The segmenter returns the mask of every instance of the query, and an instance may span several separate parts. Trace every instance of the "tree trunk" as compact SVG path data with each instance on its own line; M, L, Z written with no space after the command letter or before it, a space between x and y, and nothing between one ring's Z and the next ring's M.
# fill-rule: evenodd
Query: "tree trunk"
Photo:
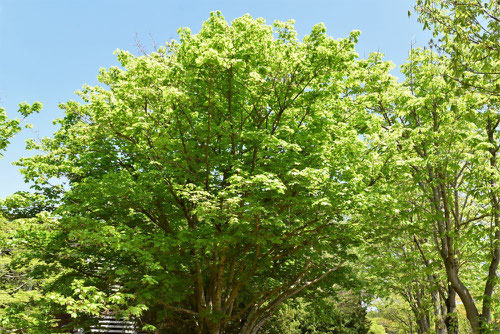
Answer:
M459 278L458 275L455 264L448 259L446 259L445 264L447 275L453 288L459 296L465 308L467 317L474 333L480 333L480 315L477 308L473 298L468 290Z
M429 332L430 328L429 317L427 314L421 314L417 320L416 318L417 326L417 333L421 334L425 334Z
M251 311L246 320L240 332L240 334L256 334L264 324L268 321L272 314L273 313L268 313L265 315L260 314L259 312Z
M408 313L408 321L410 332L410 334L413 334L414 330L413 332L413 323L411 315L411 313ZM417 321L418 324L418 319L416 319Z
M435 330L437 334L447 334L446 326L441 309L441 305L439 297L439 292L437 291L432 291L431 294L433 300L433 304L435 319Z
M459 328L458 317L456 311L456 293L450 285L448 287L448 295L445 301L447 311L445 319L445 323L447 330L448 334L459 334Z
M497 281L497 270L500 263L500 200L497 194L497 184L494 173L493 171L490 182L491 189L490 192L490 197L492 209L493 225L495 232L492 238L492 248L491 252L492 258L489 266L488 275L485 286L483 296L483 302L481 318L481 323L488 324L491 320L491 307L492 297ZM499 124L494 125L492 119L489 117L487 121L487 129L488 141L493 147L489 148L490 158L490 167L494 171L497 170L497 164L496 157L498 150L497 139L495 138L496 128Z

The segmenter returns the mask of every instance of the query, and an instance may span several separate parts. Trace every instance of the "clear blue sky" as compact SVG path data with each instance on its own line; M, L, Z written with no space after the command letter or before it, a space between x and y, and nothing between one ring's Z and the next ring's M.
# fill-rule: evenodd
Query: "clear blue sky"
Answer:
M414 3L410 0L266 0L241 1L235 0L214 1L190 0L173 1L125 0L0 0L0 106L6 108L9 116L16 117L17 103L39 101L44 104L44 111L28 120L36 126L33 130L25 130L13 140L0 163L0 198L19 190L28 190L16 166L12 166L12 162L29 153L24 150L25 138L50 135L55 129L51 124L52 119L63 116L57 105L61 102L76 98L74 92L84 84L97 85L96 76L100 67L108 67L116 64L113 51L119 48L138 53L135 41L136 33L146 49L151 49L152 39L159 45L176 37L178 27L190 27L193 32L197 32L211 11L220 10L228 21L248 13L255 17L263 17L267 21L295 19L299 37L307 34L313 25L319 22L325 23L328 34L334 37L345 37L352 30L362 30L357 50L362 58L375 50L383 53L398 66L406 59L412 38L421 46L425 45L429 38L428 32L423 32L414 15L409 19L407 13Z

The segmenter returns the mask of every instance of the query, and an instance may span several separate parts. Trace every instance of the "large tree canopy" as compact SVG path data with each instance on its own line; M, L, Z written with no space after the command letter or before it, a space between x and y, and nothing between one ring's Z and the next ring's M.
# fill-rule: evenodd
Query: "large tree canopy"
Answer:
M361 60L354 50L359 32L354 31L346 38L332 39L320 23L300 41L291 21L268 24L247 15L228 23L219 12L212 13L197 35L185 28L179 30L179 38L143 57L117 50L118 66L100 70L98 87L83 86L78 100L61 104L65 116L55 122L59 127L52 137L27 143L37 153L18 162L34 193L19 192L1 202L0 253L3 296L0 300L0 331L47 334L94 326L102 315L131 320L147 333L169 333L346 332L367 333L366 315L375 317L373 331L457 334L467 330L480 334L499 331L498 267L500 263L500 213L499 184L500 117L498 111L498 1L417 0L415 6L424 27L434 31L431 49L411 48L408 61L401 66L402 82L390 74L393 65L376 52ZM0 151L20 126L19 121L8 121L0 109ZM27 115L41 106L21 104L21 113ZM367 313L362 301L376 301Z
M80 320L89 315L126 309L124 316L140 316L147 328L204 333L218 333L239 330L243 333L255 333L281 303L313 284L349 281L349 261L354 258L350 248L357 243L360 225L349 220L350 212L359 204L361 193L379 167L376 151L367 147L365 141L379 124L377 116L367 113L370 93L362 89L365 75L378 70L377 62L358 61L354 48L358 32L338 41L327 36L324 25L316 25L302 41L298 40L291 21L266 25L263 19L253 19L248 14L228 24L220 13L212 13L198 34L192 34L189 29L179 29L180 41L173 41L150 55L136 57L125 51L116 52L121 66L100 70L99 80L108 87L85 87L79 94L85 103L71 101L60 105L66 112L55 135L31 146L46 152L21 161L26 180L35 181L38 189L50 187L51 177L68 180L53 222L49 223L52 238L33 238L32 243L42 240L38 249L48 268L61 272L51 287L51 300L62 305L61 312L68 312Z

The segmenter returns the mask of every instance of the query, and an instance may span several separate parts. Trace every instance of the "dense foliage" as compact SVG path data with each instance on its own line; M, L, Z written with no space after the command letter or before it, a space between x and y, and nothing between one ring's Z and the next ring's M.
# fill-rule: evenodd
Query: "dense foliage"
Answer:
M369 125L373 116L366 111L364 91L359 89L368 62L356 62L354 42L358 33L354 31L349 38L336 40L326 36L324 26L318 25L301 42L297 39L292 22L276 22L271 26L247 16L235 20L229 25L219 13L213 13L196 36L187 29L180 29L180 42L173 42L149 56L135 57L124 51L117 52L122 68L114 67L100 72L99 80L110 88L86 87L79 94L86 103L69 102L61 106L66 112L55 135L31 146L46 153L21 160L24 175L42 191L58 193L48 180L62 177L69 181L54 213L57 219L50 239L33 237L47 243L33 248L33 257L43 259L47 272L61 271L50 289L56 313L69 313L77 319L106 312L123 312L122 316L141 316L147 328L218 333L226 329L255 333L282 303L311 285L323 284L326 290L335 282L343 285L351 279L350 262L356 258L351 248L357 244L360 225L348 220L349 213L360 204L358 196L371 174L371 157L360 135L369 136L376 126Z
M498 112L499 2L417 0L415 7L421 22L436 35L430 49L413 48L401 69L404 78L400 83L390 73L393 65L376 52L361 60L354 50L359 31L337 40L330 37L321 23L300 41L291 21L269 24L246 15L228 23L219 12L212 13L197 35L186 28L179 29L179 38L147 55L137 56L117 50L118 66L100 70L98 87L85 86L78 94L82 102L69 101L60 105L65 113L54 136L27 143L37 153L18 162L34 192L19 192L2 201L3 218L0 233L2 292L0 303L0 331L31 333L68 332L76 328L90 328L103 314L133 320L141 330L153 333L464 333L490 333L500 330L500 295L497 287L500 256L500 216L498 151L500 147L500 116ZM3 149L21 123L2 118L0 124ZM23 116L40 109L40 105L20 105Z
M12 260L16 257L13 253L23 253L23 248L13 245L12 237L17 231L17 227L9 221L0 217L0 330L3 332L8 331L14 331L20 328L24 328L28 323L36 323L39 313L31 310L33 301L39 298L39 291L33 288L35 281L29 277L32 274L33 264L14 265ZM0 108L0 158L2 157L1 153L9 144L11 138L21 130L21 120L17 119L9 119L6 114L5 109ZM36 102L31 105L25 103L19 104L19 113L25 118L31 113L40 111L42 107L41 103Z
M307 296L288 301L273 317L262 330L261 333L268 334L277 334L281 333L298 334L324 334L328 333L343 334L367 334L370 327L370 322L366 315L366 309L362 307L360 297L351 291L342 291L327 298L311 301Z

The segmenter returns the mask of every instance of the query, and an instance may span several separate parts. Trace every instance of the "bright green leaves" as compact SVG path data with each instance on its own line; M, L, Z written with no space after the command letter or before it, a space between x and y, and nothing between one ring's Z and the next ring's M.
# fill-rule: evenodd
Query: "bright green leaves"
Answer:
M86 314L97 314L106 308L127 310L128 314L147 317L157 328L188 315L188 326L238 326L249 307L256 308L246 323L251 324L275 309L283 300L307 288L310 282L329 281L341 284L351 279L349 270L340 268L356 257L352 247L359 242L360 225L347 219L362 203L364 187L384 169L379 152L371 147L382 124L381 116L368 112L375 104L375 95L382 95L395 81L388 73L390 65L373 56L367 61L359 60L354 48L359 32L355 31L347 38L336 40L326 35L326 26L319 24L300 42L291 20L267 25L264 20L246 15L229 23L218 13L212 13L197 35L184 28L179 31L180 41L173 41L151 55L137 57L125 51L116 51L121 66L100 70L99 79L108 88L84 86L78 93L85 103L68 102L62 105L66 117L57 121L61 128L52 137L30 146L47 152L21 161L26 178L35 181L40 188L50 188L48 180L54 177L67 179L67 188L56 211L58 226L48 249L55 254L48 260L48 267L65 269L52 288L55 298L79 319ZM119 294L110 286L119 286Z
M48 312L48 308L44 298L43 287L46 282L41 274L41 269L46 263L39 257L34 257L32 250L44 244L50 234L48 226L41 227L40 222L46 219L48 213L41 213L34 219L10 221L2 218L0 222L0 274L2 278L0 282L0 332L14 332L21 328L27 331L35 333L51 333L55 322ZM30 215L29 211L37 205L31 202L26 198L19 199L21 195L12 197L7 201L10 206L25 206L26 210L18 210L23 211L21 215ZM31 213L37 213L35 208ZM11 219L19 218L14 215ZM11 210L8 215L13 215Z
M19 124L19 120L9 120L7 117L4 109L0 107L0 150L4 150L7 146L11 137L20 130Z
M471 91L475 91L488 96L498 103L499 79L498 69L500 64L499 42L500 38L500 7L497 0L482 1L468 0L458 3L450 0L430 1L417 0L415 8L419 15L418 20L424 24L424 28L431 30L436 38L440 38L435 44L450 56L450 62L447 66L447 74L445 78L449 86Z
M247 14L228 23L220 12L213 12L196 35L187 28L179 29L179 41L171 41L150 55L136 56L121 50L115 52L120 66L100 70L98 78L104 87L85 86L77 93L84 103L69 101L61 105L66 116L54 122L61 127L51 138L28 142L28 148L45 152L19 161L26 179L45 195L16 194L5 201L4 213L11 218L26 218L15 233L2 235L2 247L15 247L24 254L15 260L30 271L30 278L51 278L38 284L49 293L41 304L44 312L69 313L77 324L103 313L148 320L145 328L219 333L227 328L250 333L283 302L317 283L322 284L319 296L334 285L352 285L354 274L349 268L358 256L365 256L363 276L379 283L378 293L407 288L428 293L447 286L441 258L451 248L464 274L464 282L477 288L478 273L485 271L495 230L490 220L498 210L493 206L500 176L494 158L498 149L496 82L498 24L484 16L497 13L492 1L474 9L470 0L458 8L445 1L417 1L425 25L434 25L447 56L415 48L401 70L407 79L400 85L390 72L394 65L383 60L379 52L360 60L355 50L359 30L340 40L329 37L323 24L318 24L300 41L293 20L268 24ZM8 120L0 110L0 150L19 129L19 121ZM485 18L490 31L486 33L465 21L469 18ZM19 105L23 117L40 110L41 104ZM65 180L65 186L51 186L53 179ZM34 300L40 296L19 296L19 300ZM16 289L14 282L6 282L7 289ZM1 264L13 269L9 258ZM427 301L416 308L429 309Z
M481 297L484 281L479 278L488 275L484 263L492 263L490 255L496 248L498 218L495 213L498 172L496 165L496 151L499 145L498 134L498 115L488 112L495 109L495 97L491 97L478 90L464 90L448 82L449 68L454 59L428 50L416 49L411 51L408 61L400 68L406 79L402 85L394 86L385 97L382 93L377 96L379 106L373 108L385 118L384 130L369 138L376 139L371 142L389 162L384 174L389 182L378 185L372 195L381 198L387 196L389 200L376 208L377 213L371 213L371 217L380 217L378 233L372 236L377 240L389 239L391 244L398 244L397 248L389 250L385 257L377 259L381 264L370 269L388 268L394 278L401 274L395 281L385 282L398 291L400 284L417 284L414 289L428 289L428 298L440 285L446 287L451 283L458 294L465 289ZM473 326L477 326L478 317L470 310L476 307L474 302L463 293L460 297L468 309L468 316ZM412 268L421 264L424 276L415 281L415 275L410 268L405 268L405 260ZM455 261L460 263L460 273L450 269ZM384 145L384 140L393 144ZM379 273L374 277L385 277ZM374 209L367 206L368 212Z
M19 104L19 113L24 117L26 117L33 113L37 113L41 110L43 106L40 102L36 102L31 105L30 105L25 102Z
M20 126L21 121L17 119L9 119L6 114L5 109L0 108L0 151L4 150L10 142L10 138L11 138L17 133L22 130ZM24 118L35 112L39 112L42 108L42 104L40 102L36 102L30 105L25 102L19 104L19 112ZM27 128L31 127L30 123L25 125ZM0 157L2 156L0 152Z

